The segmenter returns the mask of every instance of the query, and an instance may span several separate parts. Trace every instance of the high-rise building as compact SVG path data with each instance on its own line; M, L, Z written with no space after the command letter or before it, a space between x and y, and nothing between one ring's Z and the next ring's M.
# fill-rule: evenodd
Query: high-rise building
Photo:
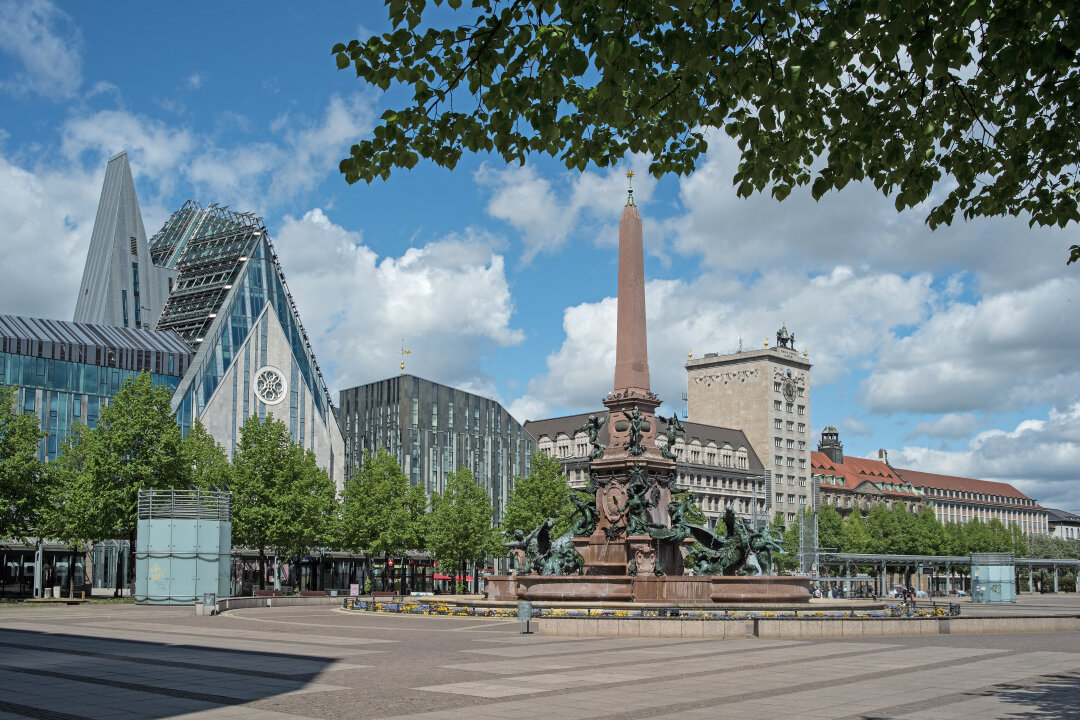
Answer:
M396 457L413 485L422 485L429 494L444 491L447 475L462 467L468 468L490 496L498 520L505 507L515 476L528 475L535 442L531 435L496 401L408 374L398 376L339 391L339 418L344 436L347 473L354 473L361 467L365 452L374 454L382 447Z
M777 334L775 347L726 354L710 353L687 362L687 418L693 422L741 429L765 467L773 472L769 495L771 513L779 513L790 523L801 507L813 508L813 489L810 464L810 362L796 351L794 335L784 326Z

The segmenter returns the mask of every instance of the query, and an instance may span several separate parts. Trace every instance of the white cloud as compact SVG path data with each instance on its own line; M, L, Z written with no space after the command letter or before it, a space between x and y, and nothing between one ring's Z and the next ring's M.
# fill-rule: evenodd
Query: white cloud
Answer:
M70 17L48 0L9 0L0 4L0 51L14 58L21 69L0 81L0 90L16 96L34 94L54 99L68 98L75 95L82 82L81 33Z
M962 267L976 274L981 289L988 291L1026 287L1051 277L1068 275L1067 248L1078 239L1075 225L1067 229L1029 229L1025 218L996 218L965 222L958 218L952 225L931 232L923 221L932 203L900 213L870 182L854 183L815 202L806 188L795 189L782 203L763 193L744 199L738 198L730 182L738 163L738 149L730 139L721 136L714 141L698 171L680 181L680 197L687 212L675 221L675 249L685 255L700 256L707 266L740 272L772 267L799 267L818 273L856 262L871 272L892 272L904 275L931 272L938 275L943 268ZM930 201L945 191L941 187Z
M966 448L957 451L937 450L911 445L889 453L893 466L950 475L1010 483L1045 506L1066 509L1080 507L1080 486L1077 482L1077 469L1080 465L1080 402L1075 402L1063 410L1051 409L1045 419L1031 419L1020 422L1013 431L991 430L977 434Z
M0 216L3 220L3 260L0 264L0 313L48 318L71 319L97 205L104 167L94 174L84 173L76 167L61 172L27 170L0 156Z
M935 420L919 421L905 439L910 440L922 436L933 438L942 438L951 439L968 438L975 431L979 424L974 413L948 413Z
M854 417L848 417L841 421L842 426L846 432L856 436L873 436L873 430L871 426L864 422Z
M348 97L331 96L321 118L313 120L295 113L276 118L267 139L225 146L191 129L173 126L147 116L120 110L108 110L68 120L63 129L62 152L69 162L103 167L107 158L122 149L128 151L141 199L155 199L148 186L157 187L159 197L187 185L186 195L261 214L312 190L322 180L335 172L339 156L349 140L364 134L372 124L371 102L356 94ZM247 133L246 119L225 110L221 120L232 129ZM149 233L157 228L147 225Z
M638 201L647 202L656 187L655 179L646 173L648 158L642 155L633 155L617 168L610 168L603 172L561 173L557 178L562 182L558 185L541 175L533 165L510 166L498 171L484 163L473 176L477 183L493 191L486 208L489 215L507 223L519 232L525 248L521 262L527 264L539 253L553 253L559 250L576 230L586 237L596 237L599 245L617 242L617 231L611 240L612 223L617 221L626 195L627 181L624 175L626 168L636 172L635 195ZM663 233L646 232L646 238L652 238L654 245Z
M927 320L912 334L883 343L878 352L879 361L861 387L861 402L876 412L953 412L977 410L1000 411L1077 398L1080 376L1075 360L1080 350L1080 323L1073 321L1074 308L1080 306L1080 278L1051 279L1029 289L989 295L974 303L952 302Z
M194 72L186 78L185 82L190 89L195 90L199 90L204 83L204 78L199 72Z
M274 240L300 313L332 388L339 389L397 374L402 340L411 353L407 358L407 372L492 395L494 384L483 369L483 358L491 349L522 343L525 334L511 326L513 307L502 256L495 252L496 239L472 230L405 251L400 257L381 257L363 244L362 236L334 224L318 207L299 218L287 216Z
M809 346L815 385L833 382L867 359L890 335L891 328L921 321L931 298L930 277L922 275L907 279L889 274L858 276L843 266L829 274L810 278L778 273L764 275L746 287L734 279L718 274L705 275L693 282L654 279L646 284L648 341L652 388L677 408L685 385L684 363L691 348L697 358L709 351L734 352L742 336L746 348L761 346L762 339L746 337L761 328L778 328L782 321L796 333L799 349ZM531 381L526 396L543 399L559 411L583 411L594 407L612 387L615 352L616 299L610 297L598 302L571 306L564 311L563 328L566 336L561 347L547 358L547 372ZM844 308L845 312L821 312L825 308Z
M537 420L546 418L550 416L550 412L548 404L543 400L532 396L526 395L512 401L506 408L510 415L520 422L523 423L530 420Z

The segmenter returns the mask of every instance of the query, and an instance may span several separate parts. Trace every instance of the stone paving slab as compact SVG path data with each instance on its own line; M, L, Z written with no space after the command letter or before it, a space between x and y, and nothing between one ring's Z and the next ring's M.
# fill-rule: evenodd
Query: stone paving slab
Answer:
M623 638L557 638L519 635L516 620L358 614L327 607L251 609L214 617L199 617L172 609L92 606L0 609L0 719L50 717L60 720L155 718L374 718L563 720L738 717L743 720L797 717L809 720L1055 718L1080 717L1080 633L852 638L834 640Z

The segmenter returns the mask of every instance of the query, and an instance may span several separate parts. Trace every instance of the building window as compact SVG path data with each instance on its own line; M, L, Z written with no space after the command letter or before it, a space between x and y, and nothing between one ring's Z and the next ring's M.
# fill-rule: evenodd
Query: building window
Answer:
M805 427L806 427L804 423L799 423L798 428L798 430L801 434L801 432L805 432Z
M782 438L778 437L774 437L774 444L776 448L782 447Z
M792 449L794 446L794 440L792 439L788 439L786 445L787 449Z
M775 496L775 502L778 503L783 503L783 494L781 493L776 493Z
M801 398L802 397L804 397L804 388L801 387L797 389L797 396Z
M787 421L786 424L786 430L788 431L792 431L794 426L794 422L792 421Z
M803 405L799 405L797 409L798 416L799 415L804 415L805 413L805 406Z
M791 403L786 403L786 412L792 412L793 408L793 404Z
M781 392L781 384L779 381L775 381L777 382L774 382L774 392Z
M793 467L794 465L794 458L792 457L787 457L787 466L789 467Z
M777 466L781 466L783 462L783 460L782 456L775 456L774 459L774 464Z
M775 411L777 411L781 410L782 406L781 401L779 400L774 400L774 402L773 406Z
M782 429L783 425L781 419L778 418L774 420L774 425L775 429Z
M136 237L130 237L130 254L137 256L137 241Z
M798 448L800 451L805 450L806 445L805 441L798 441Z
M124 328L129 326L128 314L127 297L126 289L121 289L122 308L123 322Z

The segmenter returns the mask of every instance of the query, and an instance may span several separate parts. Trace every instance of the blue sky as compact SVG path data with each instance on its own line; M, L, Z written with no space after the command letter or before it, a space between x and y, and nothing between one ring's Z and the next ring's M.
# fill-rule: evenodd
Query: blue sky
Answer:
M654 388L676 407L685 388L685 357L758 345L784 322L813 361L811 427L838 426L848 454L867 457L886 447L895 466L1011 482L1049 506L1080 509L1080 321L1080 269L1063 265L1078 229L1029 229L1024 219L980 220L931 233L923 223L926 208L900 214L870 187L855 184L816 203L803 191L778 204L767 197L737 199L730 181L738 156L720 132L712 132L709 154L692 177L653 179L644 174L647 157L627 157L618 168L572 173L539 156L520 168L488 156L466 156L453 172L423 165L373 185L348 186L337 172L338 161L401 96L364 88L350 70L336 71L331 46L387 28L382 4L307 3L55 3L0 2L0 313L70 319L107 157L128 149L148 235L189 196L260 214L270 230L331 391L396 374L402 338L410 372L495 397L521 420L594 409L610 387L613 368L617 222L625 197L625 169L636 169L636 197L645 222L651 369Z

